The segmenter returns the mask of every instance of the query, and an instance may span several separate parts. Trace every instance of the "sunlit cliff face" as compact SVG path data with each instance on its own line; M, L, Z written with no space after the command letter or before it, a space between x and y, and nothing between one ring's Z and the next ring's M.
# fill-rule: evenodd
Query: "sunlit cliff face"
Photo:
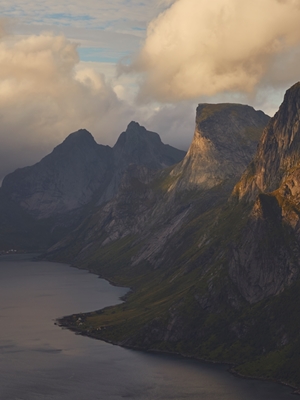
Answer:
M140 99L154 98L161 101L172 101L206 95L213 95L220 92L253 92L260 85L286 85L299 79L300 41L299 19L300 15L300 0L254 0L250 2L238 0L176 0L172 6L150 23L145 42L139 53L129 66L120 66L124 71L144 73L144 79L141 85Z

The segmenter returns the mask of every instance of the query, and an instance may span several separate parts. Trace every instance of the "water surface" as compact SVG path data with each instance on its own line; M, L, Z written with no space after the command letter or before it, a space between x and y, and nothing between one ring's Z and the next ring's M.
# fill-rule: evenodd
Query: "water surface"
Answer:
M75 334L53 324L56 318L73 313L93 311L120 302L120 297L126 293L127 289L115 287L91 274L62 264L46 262L33 262L23 257L17 256L6 257L0 256L0 400L118 400L125 399L148 400L179 400L183 399L194 400L294 400L290 389L283 386L267 382L240 379L227 372L225 366L214 365L177 357L133 351Z

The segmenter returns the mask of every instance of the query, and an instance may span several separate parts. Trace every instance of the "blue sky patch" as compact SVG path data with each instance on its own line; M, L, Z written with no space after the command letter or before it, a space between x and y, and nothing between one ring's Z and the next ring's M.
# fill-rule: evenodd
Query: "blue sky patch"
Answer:
M122 58L129 55L129 52L122 52L114 51L109 48L80 48L79 46L78 50L79 56L82 61L102 62L111 63L116 63Z

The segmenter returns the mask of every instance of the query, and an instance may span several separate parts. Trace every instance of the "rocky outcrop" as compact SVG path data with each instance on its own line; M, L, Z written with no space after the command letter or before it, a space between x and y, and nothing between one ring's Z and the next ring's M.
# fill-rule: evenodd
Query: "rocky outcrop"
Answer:
M189 150L183 161L174 168L171 174L174 178L172 189L182 190L195 188L208 189L219 184L227 179L238 179L241 175L251 160L254 155L258 141L264 128L270 118L261 111L255 111L252 107L238 104L198 104L196 116L196 126L193 140Z

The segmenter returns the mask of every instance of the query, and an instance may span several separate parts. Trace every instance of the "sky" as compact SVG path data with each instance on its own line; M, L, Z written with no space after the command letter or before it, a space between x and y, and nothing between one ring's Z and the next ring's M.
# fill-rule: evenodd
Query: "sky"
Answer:
M112 145L131 120L135 120L148 129L158 132L164 142L182 149L188 148L193 136L196 107L198 103L230 102L248 104L272 116L282 101L286 89L300 79L300 0L151 0L113 0L109 2L102 0L69 1L65 0L0 0L1 9L0 28L0 180L14 169L35 163L48 153L70 133L82 128L89 129L98 143Z

